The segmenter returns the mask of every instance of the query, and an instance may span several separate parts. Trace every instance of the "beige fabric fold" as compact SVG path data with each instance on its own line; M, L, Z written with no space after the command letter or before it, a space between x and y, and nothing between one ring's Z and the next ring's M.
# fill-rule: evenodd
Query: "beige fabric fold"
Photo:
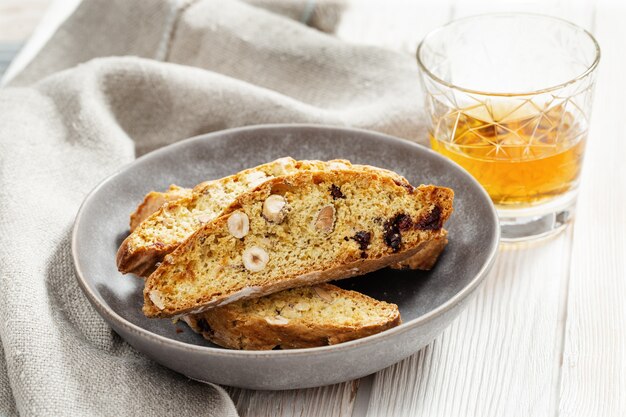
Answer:
M86 194L103 178L128 163L138 155L197 134L249 124L305 122L364 127L411 139L423 138L417 70L412 57L372 47L350 45L296 21L261 8L235 1L199 0L191 3L162 0L86 0L59 30L29 66L0 95L0 347L0 415L47 416L236 416L234 405L221 388L201 384L159 366L131 348L108 327L86 300L76 283L71 258L69 236L75 215Z

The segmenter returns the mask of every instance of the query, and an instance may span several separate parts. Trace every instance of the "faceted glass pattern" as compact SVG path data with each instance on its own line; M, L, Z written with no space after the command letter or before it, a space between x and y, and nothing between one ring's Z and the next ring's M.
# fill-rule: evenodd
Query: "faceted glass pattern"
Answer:
M587 32L567 22L537 15L506 14L480 16L455 22L432 33L420 45L418 54L430 123L431 144L434 149L456 161L474 175L486 189L496 204L503 207L521 207L540 204L576 188L581 168L585 143L588 131L598 46Z

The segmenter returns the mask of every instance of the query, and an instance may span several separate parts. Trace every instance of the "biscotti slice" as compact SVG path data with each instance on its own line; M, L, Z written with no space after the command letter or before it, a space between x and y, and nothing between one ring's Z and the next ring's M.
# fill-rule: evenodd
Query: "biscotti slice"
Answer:
M258 350L305 348L336 344L372 335L399 325L401 321L398 307L394 304L379 301L355 291L345 290L331 284L321 284L311 287L303 287L286 290L259 298L242 300L195 315L184 316L182 319L195 331L208 340L223 347L235 349Z
M142 244L141 238L129 237L120 248L118 255L118 264L122 272L132 272L142 276L148 276L156 267L156 263L183 241L184 233L175 233L187 224L184 218L180 220L174 216L166 206L162 211L162 215L152 219L146 224L141 232L144 235L158 235L150 230L154 225L160 226L166 224L168 229L173 231L168 238L155 241L148 240ZM194 195L192 189L179 187L172 184L166 192L151 191L145 196L142 202L130 216L130 231L132 232L145 220L162 207L165 203L175 201L171 206L177 209L181 206L194 204L197 199L210 199L210 192L215 186L220 191L223 180L203 182L194 189L204 191ZM334 160L323 164L323 169L340 169L349 168L371 170L376 170L394 177L398 184L409 186L408 181L394 172L379 168L361 165L351 165L349 161L343 160ZM425 259L421 251L413 257L417 258L412 262L396 266L396 268L411 268L410 264L419 266L413 269L423 269L419 265L430 265L429 269L436 263L439 253L433 250L433 244L423 250L428 252L429 259ZM283 165L288 164L293 159L287 158L276 161ZM124 271L129 265L140 265L134 270ZM213 213L205 213L198 216L208 216L202 219L210 218ZM130 250L126 243L132 241L136 242ZM440 252L446 245L438 246ZM181 210L184 215L189 213ZM310 168L309 164L303 165ZM198 229L202 224L197 224ZM233 195L232 200L237 196ZM189 235L193 232L189 230Z
M299 161L286 157L240 172L234 175L217 180L204 182L195 187L190 195L166 203L144 221L124 240L117 253L117 266L119 271L125 273L133 273L143 276L149 275L163 258L204 224L213 220L239 195L274 177L307 170L342 169L350 166L349 161L339 160L326 162L318 161Z
M204 182L198 185L190 192L186 189L180 189L175 192L183 194L183 198L175 199L163 205L153 214L146 219L124 240L117 253L117 268L124 273L134 273L141 276L148 276L165 255L171 252L181 243L203 224L212 220L240 194L259 185L260 183L280 175L287 175L302 171L357 169L368 171L375 171L391 177L400 185L411 187L406 179L391 171L365 165L352 165L349 161L339 159L326 162L320 161L298 161L287 157L217 180ZM141 204L136 213L131 214L131 224L134 216L137 223L147 210ZM168 198L167 193L155 193L146 201L156 204L154 200L160 197Z
M173 184L165 192L151 191L145 196L142 202L130 216L130 231L132 232L147 218L162 207L165 203L183 198L188 198L192 196L192 190L187 188L183 188Z
M394 269L431 270L437 262L439 256L446 246L448 242L447 235L447 231L444 229L441 237L434 239L425 246L409 259L389 266ZM148 193L136 211L131 214L131 219L135 219L139 223L152 214L147 211L146 207L151 207L155 212L160 206L156 207L160 201L171 201L176 199L176 196L170 194L170 190L174 190L175 193L180 194L179 190L191 193L191 189L186 189L171 185L169 190L165 192L152 191ZM131 226L131 231L135 228Z
M206 224L170 254L146 281L144 292L144 314L149 317L171 317L200 311L246 298L258 297L283 290L362 274L379 269L412 256L431 240L441 235L442 226L452 212L453 191L447 188L432 186L408 187L379 172L359 170L301 172L269 180L252 191L243 194L214 221Z

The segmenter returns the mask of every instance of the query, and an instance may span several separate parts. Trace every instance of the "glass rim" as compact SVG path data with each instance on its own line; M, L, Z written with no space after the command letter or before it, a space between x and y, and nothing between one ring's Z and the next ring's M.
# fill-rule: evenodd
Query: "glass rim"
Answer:
M416 51L416 57L418 65L421 71L433 80L449 88L472 94L487 96L509 97L535 95L546 93L564 88L568 85L583 79L592 73L598 65L601 57L601 50L599 44L593 35L586 29L572 22L565 19L540 13L518 12L501 12L499 13L487 13L475 15L453 20L429 32L420 42ZM590 39L595 48L595 56L593 62L579 75L561 83L532 91L516 92L492 92L477 90L456 85L450 82L444 80L432 73L422 61L420 55L420 51L427 40L434 35L448 28L453 25L464 21L488 17L504 17L506 16L537 17L555 21L560 24L564 24L572 28L583 32Z

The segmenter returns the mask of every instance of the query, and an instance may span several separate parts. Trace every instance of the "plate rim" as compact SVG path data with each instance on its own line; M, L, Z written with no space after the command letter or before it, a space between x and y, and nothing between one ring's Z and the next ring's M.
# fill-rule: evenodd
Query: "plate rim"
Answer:
M455 162L438 154L430 149L411 141L376 131L351 127L304 123L278 123L274 124L258 124L221 130L194 136L154 150L122 166L99 182L85 197L77 212L72 230L71 241L71 252L76 278L82 291L100 315L108 321L142 338L183 350L227 357L257 357L261 358L294 357L318 353L334 353L353 349L363 345L369 345L390 337L404 333L426 322L444 314L459 304L479 286L495 262L500 239L500 229L497 211L486 191L471 174ZM123 318L109 306L99 301L98 297L85 279L78 257L78 233L86 206L101 188L131 166L140 162L194 142L204 141L213 137L239 133L241 132L279 129L306 129L331 131L340 131L370 135L389 141L418 148L436 158L457 167L469 180L475 184L487 201L492 214L493 225L496 234L491 244L487 260L469 283L453 296L434 309L420 316L379 333L361 338L337 344L317 347L277 350L239 350L191 344L154 333Z

